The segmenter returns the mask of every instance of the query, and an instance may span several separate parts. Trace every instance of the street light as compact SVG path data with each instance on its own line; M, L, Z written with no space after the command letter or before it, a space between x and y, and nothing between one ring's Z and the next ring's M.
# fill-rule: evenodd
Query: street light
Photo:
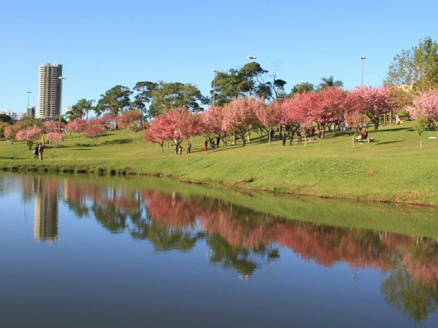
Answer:
M27 91L26 94L27 92L27 111L29 108L29 98L31 91Z
M361 85L363 85L363 81L364 69L364 62L366 59L366 57L362 56L360 58L362 62L362 72L361 81Z
M62 103L62 90L63 80L64 80L67 78L63 76L59 76L58 78L60 81L60 98L59 115L59 132L61 132L61 119Z
M249 55L246 57L250 60L254 60L257 59L257 56L253 55ZM249 95L251 98L252 91L252 87L250 87Z
M214 73L213 88L213 94L212 98L213 102L213 108L215 105L215 84L216 76L219 71L215 69L211 71Z

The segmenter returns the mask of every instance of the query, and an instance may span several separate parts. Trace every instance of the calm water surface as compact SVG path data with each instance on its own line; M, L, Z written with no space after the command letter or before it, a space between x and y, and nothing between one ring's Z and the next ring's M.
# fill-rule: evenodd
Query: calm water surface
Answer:
M438 218L436 209L390 207L386 205L323 203L256 195L228 194L215 199L212 192L190 186L179 186L150 179L136 179L0 174L0 327L315 327L438 327L438 232ZM290 217L282 218L277 213L284 213Z

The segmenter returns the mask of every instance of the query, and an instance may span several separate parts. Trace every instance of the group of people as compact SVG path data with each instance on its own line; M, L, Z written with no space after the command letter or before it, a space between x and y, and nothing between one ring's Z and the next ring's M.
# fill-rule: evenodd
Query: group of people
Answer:
M220 137L217 137L216 140L216 144L213 138L207 139L205 139L204 144L204 149L207 154L208 148L209 144L211 150L216 150L214 149L219 148L220 141Z
M35 147L33 152L34 156L34 159L38 160L43 160L44 146L40 141Z

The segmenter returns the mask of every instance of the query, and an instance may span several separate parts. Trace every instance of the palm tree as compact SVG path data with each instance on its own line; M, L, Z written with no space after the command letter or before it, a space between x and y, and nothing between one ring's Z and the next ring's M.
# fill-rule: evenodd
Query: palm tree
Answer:
M70 110L66 112L66 117L69 121L79 117L82 119L85 115L86 112L87 121L88 119L88 114L89 110L91 110L93 106L92 105L94 101L95 100L91 100L81 99L76 104L72 106L71 110Z
M338 81L334 81L334 77L332 76L328 77L330 78L321 78L322 82L319 86L319 89L323 89L329 87L335 86L336 87L342 88L343 86L343 82L339 80Z

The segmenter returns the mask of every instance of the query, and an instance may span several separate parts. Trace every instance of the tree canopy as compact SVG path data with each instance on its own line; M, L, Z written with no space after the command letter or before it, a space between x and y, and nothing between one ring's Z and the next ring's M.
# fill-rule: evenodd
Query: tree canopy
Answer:
M251 62L246 64L240 69L230 69L229 72L217 72L211 84L212 88L211 93L216 105L221 106L241 97L246 97L257 96L266 100L269 101L275 100L284 94L284 87L287 82L281 79L277 79L275 75L271 76L267 75L268 71L262 68L258 62Z
M403 50L393 58L393 63L390 65L387 77L384 81L385 85L412 85L415 91L426 91L438 87L438 44L429 37L428 37L423 40L420 40L418 45L407 50Z

